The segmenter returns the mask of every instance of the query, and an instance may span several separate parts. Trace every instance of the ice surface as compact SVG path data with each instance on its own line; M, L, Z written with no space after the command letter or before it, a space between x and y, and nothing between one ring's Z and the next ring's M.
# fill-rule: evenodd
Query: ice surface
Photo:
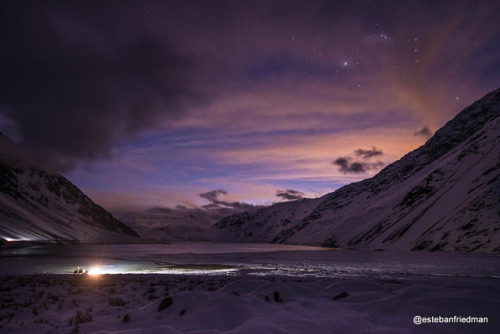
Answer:
M75 245L2 250L0 258L0 332L55 333L336 333L497 333L500 323L497 315L500 308L500 268L499 256L480 254L352 251L289 246L284 245L181 243L164 245ZM488 317L488 324L442 323L414 325L414 316L431 317ZM99 260L105 269L115 268L121 275L42 274L43 271L71 272L77 265L88 269ZM167 296L172 299L173 304L158 313L158 307ZM161 272L170 274L147 274L152 272Z
M500 264L498 255L483 254L414 252L406 251L388 251L384 252L343 250L316 247L274 244L255 244L189 242L185 243L159 244L88 245L42 246L14 249L0 249L1 274L70 274L78 267L86 269L97 266L105 273L166 273L219 274L224 273L233 275L242 274L253 276L280 275L289 276L340 277L369 277L389 275L423 275L446 276L500 277Z

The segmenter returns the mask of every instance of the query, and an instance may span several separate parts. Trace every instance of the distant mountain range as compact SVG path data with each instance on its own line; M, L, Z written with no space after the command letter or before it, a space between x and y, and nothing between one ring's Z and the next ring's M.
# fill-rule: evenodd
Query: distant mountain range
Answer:
M217 215L205 210L178 210L173 213L155 212L121 214L124 221L138 228L146 239L155 241L210 240L241 242L267 242L316 245L347 248L479 252L500 252L500 88L465 109L438 131L426 144L385 168L372 178L348 185L320 198L279 203L268 207L229 216L220 220L210 229L205 222L217 219ZM84 194L74 185L60 174L55 174L4 158L9 155L0 152L0 241L17 240L63 242L137 242L139 238L135 230L118 220ZM0 135L0 146L5 146L6 138ZM13 149L8 144L6 152Z
M0 241L20 240L27 241L74 242L126 242L137 241L138 235L134 230L116 219L112 215L95 203L62 175L49 173L33 167L26 167L21 164L13 164L3 157L0 161Z
M320 198L281 203L253 212L246 212L224 218L212 227L218 234L219 240L253 242L271 242L297 244L313 244L334 247L354 248L476 252L500 252L500 89L497 89L465 109L438 131L422 146L389 165L372 178L348 185Z

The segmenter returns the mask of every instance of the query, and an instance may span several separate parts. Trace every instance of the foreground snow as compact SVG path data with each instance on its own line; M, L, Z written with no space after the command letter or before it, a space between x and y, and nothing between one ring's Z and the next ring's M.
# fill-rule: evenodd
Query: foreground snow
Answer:
M93 276L85 275L38 275L0 276L0 332L39 333L270 333L497 333L500 323L497 316L500 309L500 285L497 278L411 276L402 277L341 279L337 278L289 277L222 276L122 274ZM471 322L471 317L488 318L488 323L442 323L414 325L413 320L415 316L442 318L457 316Z

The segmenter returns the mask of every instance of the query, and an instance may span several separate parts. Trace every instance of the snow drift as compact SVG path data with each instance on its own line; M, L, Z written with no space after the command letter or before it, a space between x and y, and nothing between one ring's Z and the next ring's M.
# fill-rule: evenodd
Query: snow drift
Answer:
M361 278L357 279L273 278L201 277L178 275L105 275L98 277L79 275L42 275L38 276L0 276L1 285L0 298L5 306L0 311L0 330L6 333L91 333L99 334L118 333L193 333L252 333L451 333L497 333L500 289L495 279L460 277L405 279L387 279ZM462 324L445 322L414 324L414 319L437 317L454 318L455 315L465 320ZM467 321L474 317L478 322Z

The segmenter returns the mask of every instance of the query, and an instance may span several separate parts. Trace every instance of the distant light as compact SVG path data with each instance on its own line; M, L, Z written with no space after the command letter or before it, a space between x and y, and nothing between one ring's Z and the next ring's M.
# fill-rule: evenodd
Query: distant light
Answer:
M92 267L88 272L89 275L101 275L103 273L101 268L99 267Z
M5 236L4 235L0 235L0 239L2 239L8 242L12 242L27 241L31 241L44 240L42 239L33 239L25 236L19 235L18 236L14 238Z

